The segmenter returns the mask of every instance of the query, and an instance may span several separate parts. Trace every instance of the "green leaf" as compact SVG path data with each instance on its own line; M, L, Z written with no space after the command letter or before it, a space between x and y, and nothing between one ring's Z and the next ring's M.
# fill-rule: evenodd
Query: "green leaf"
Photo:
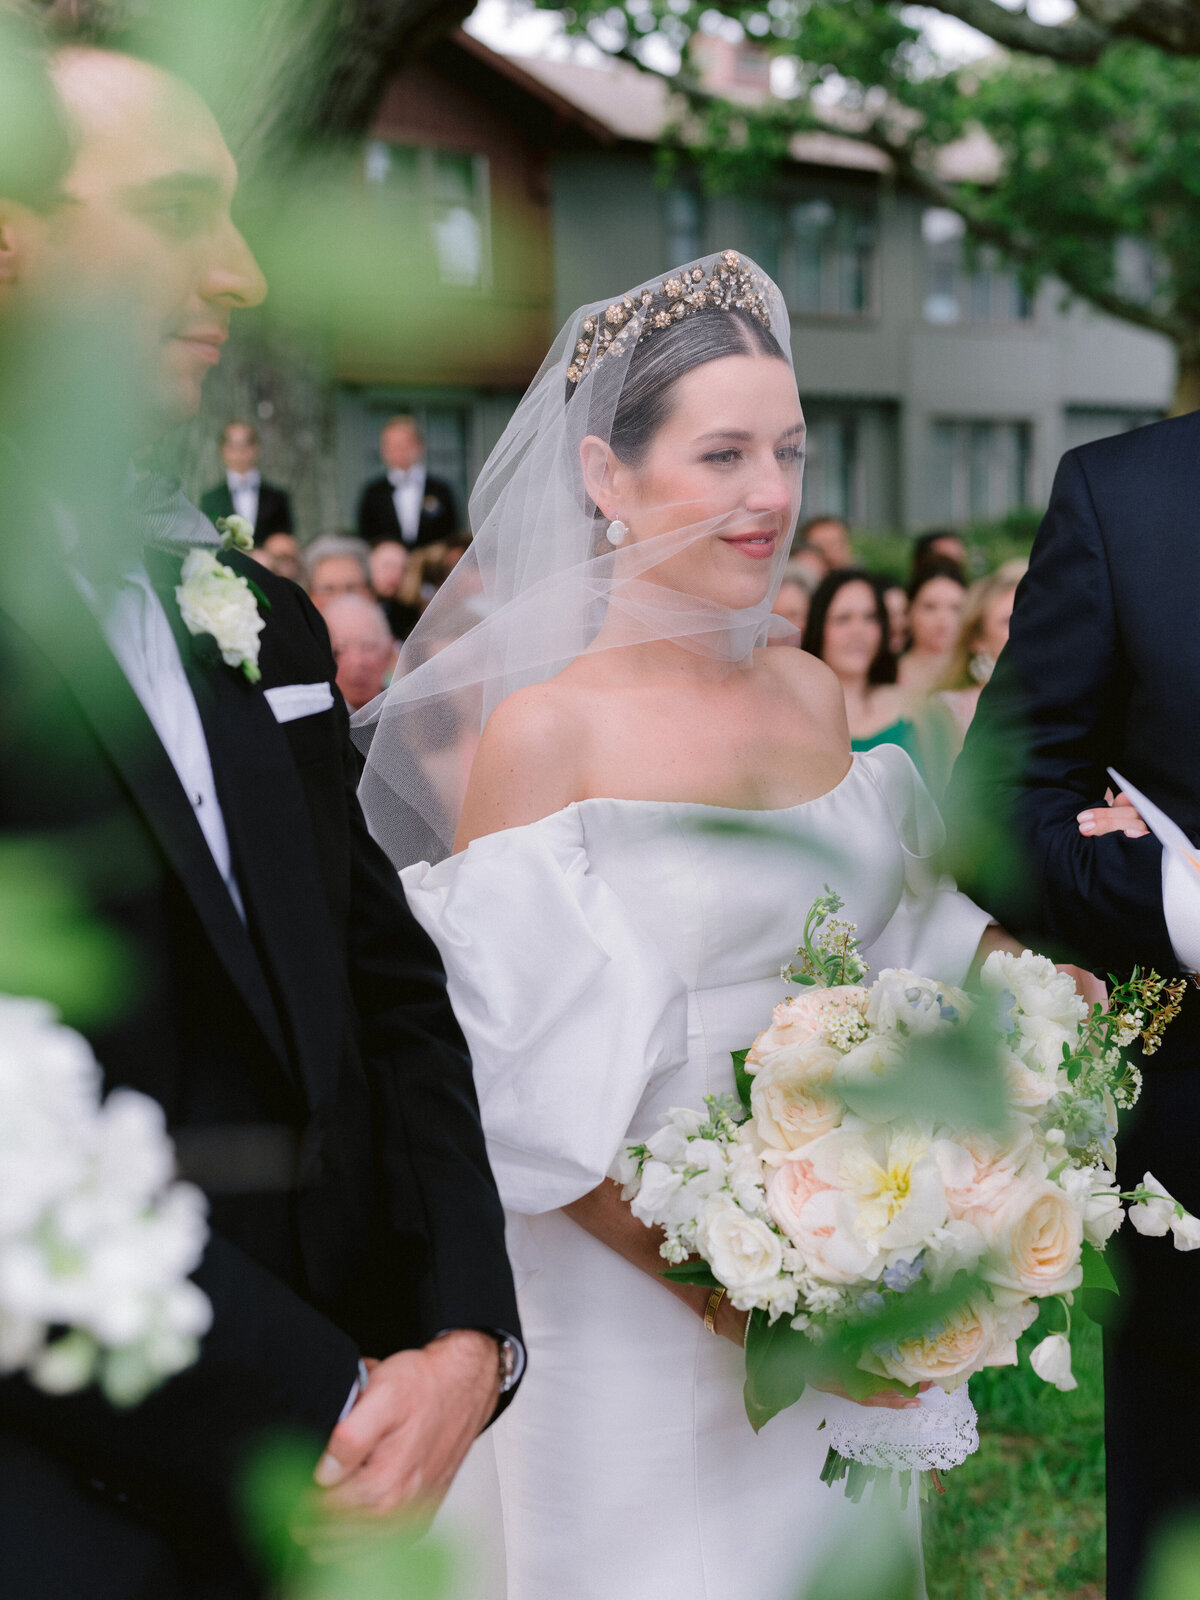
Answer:
M1103 1254L1089 1243L1085 1241L1082 1247L1081 1259L1083 1271L1083 1275L1081 1287L1086 1290L1103 1290L1114 1294L1119 1293L1118 1284Z
M742 1049L731 1052L736 1090L740 1100L747 1112L751 1110L751 1097L752 1077L745 1069L745 1063L748 1053L748 1049Z
M766 1312L756 1309L751 1315L746 1338L746 1374L744 1400L748 1419L756 1432L781 1411L796 1402L804 1392L809 1368L813 1360L814 1347L804 1334L794 1330L786 1316L781 1317L773 1324L769 1323Z
M693 1259L679 1264L670 1266L662 1270L661 1275L674 1282L715 1289L721 1286L708 1264L701 1259Z

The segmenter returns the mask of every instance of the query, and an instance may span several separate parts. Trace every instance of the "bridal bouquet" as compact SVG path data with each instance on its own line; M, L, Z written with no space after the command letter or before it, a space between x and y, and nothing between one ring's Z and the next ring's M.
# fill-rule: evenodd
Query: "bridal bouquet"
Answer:
M1141 1232L1172 1233L1181 1250L1200 1246L1200 1225L1147 1173L1142 1188L1122 1195L1114 1178L1117 1111L1136 1102L1141 1076L1123 1051L1139 1035L1150 1054L1179 1005L1183 984L1138 975L1113 989L1108 1009L1089 1008L1049 959L1033 953L990 955L976 996L923 974L889 968L868 985L853 926L835 919L842 902L827 889L809 911L798 958L782 975L803 990L775 1007L769 1027L733 1059L738 1096L709 1097L703 1109L675 1109L646 1143L626 1148L613 1172L640 1221L663 1228L668 1277L725 1291L734 1306L748 1312L746 1406L756 1428L799 1397L810 1380L860 1400L879 1390L930 1391L916 1411L831 1406L833 1444L824 1474L858 1494L875 1469L952 1466L978 1445L965 1380L985 1367L1017 1364L1017 1338L1037 1319L1040 1301L1058 1300L1065 1330L1042 1339L1029 1358L1039 1376L1063 1390L1075 1387L1070 1364L1070 1307L1080 1286L1115 1288L1102 1251L1126 1213Z
M0 1373L24 1371L32 1382L49 1393L67 1393L97 1380L110 1402L132 1405L161 1381L191 1364L211 1319L211 1304L188 1276L201 1259L207 1236L205 1196L192 1185L172 1181L173 1151L159 1104L130 1089L115 1089L101 1102L101 1072L85 1039L57 1022L53 1010L41 1001L0 996Z

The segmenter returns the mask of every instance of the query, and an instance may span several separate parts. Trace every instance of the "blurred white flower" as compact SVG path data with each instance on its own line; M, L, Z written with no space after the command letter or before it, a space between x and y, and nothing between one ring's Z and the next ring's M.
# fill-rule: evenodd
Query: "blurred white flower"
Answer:
M1163 1236L1169 1231L1176 1214L1176 1202L1165 1188L1147 1171L1143 1178L1141 1187L1148 1192L1148 1198L1129 1207L1128 1214L1130 1222L1137 1232L1147 1236Z
M1077 1382L1073 1374L1071 1364L1071 1346L1068 1338L1061 1334L1053 1334L1043 1339L1030 1353L1030 1364L1038 1376L1062 1392L1068 1392L1077 1388Z

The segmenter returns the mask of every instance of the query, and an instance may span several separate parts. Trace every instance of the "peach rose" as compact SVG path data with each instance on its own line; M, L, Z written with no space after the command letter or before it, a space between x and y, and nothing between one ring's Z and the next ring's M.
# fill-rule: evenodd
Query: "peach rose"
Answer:
M840 1125L845 1107L833 1088L834 1073L841 1056L833 1047L817 1042L819 1036L810 1035L804 1047L778 1052L769 1065L763 1065L752 1080L751 1109L758 1136L769 1149L791 1151Z
M961 1135L955 1142L964 1159L955 1163L954 1171L945 1171L946 1190L952 1213L955 1217L964 1217L978 1211L992 1213L1005 1202L1015 1181L1037 1157L1031 1124L1024 1122L1016 1138L1005 1144L980 1134Z
M999 1311L985 1300L968 1300L948 1315L942 1325L926 1335L901 1342L893 1350L876 1352L870 1358L870 1369L899 1382L931 1382L948 1392L960 1386L970 1375L986 1366L1016 1365L1015 1336L1036 1316L1036 1307L1021 1307L1014 1311Z
M868 1000L868 991L860 986L843 985L827 988L812 988L778 1003L773 1010L771 1026L758 1036L747 1057L747 1070L751 1072L770 1064L779 1053L790 1053L825 1033L831 1022L848 1013L863 1017Z
M1080 1256L1083 1234L1082 1210L1056 1184L1043 1179L1026 1177L1015 1180L1003 1198L992 1207L968 1213L966 1219L979 1227L989 1245L983 1276L998 1286L1038 1297L1068 1292L1078 1287L1082 1277Z
M817 1178L811 1162L800 1156L790 1156L771 1175L766 1188L767 1208L774 1221L789 1238L795 1239L802 1231L800 1215L810 1199L817 1193L831 1187Z

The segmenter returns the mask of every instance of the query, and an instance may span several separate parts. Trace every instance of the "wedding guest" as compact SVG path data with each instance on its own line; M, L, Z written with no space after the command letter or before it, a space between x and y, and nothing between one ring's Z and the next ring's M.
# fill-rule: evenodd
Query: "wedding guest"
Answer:
M842 518L827 514L812 517L802 525L800 531L801 543L818 550L825 560L829 572L850 568L854 563L848 526Z
M945 557L931 557L917 571L908 588L908 649L899 660L898 681L908 691L922 696L931 692L947 671L958 632L965 600L966 582L960 566Z
M841 682L853 750L865 751L885 743L898 744L917 760L918 748L914 723L907 710L906 698L896 681L896 663L888 642L889 624L886 609L870 576L863 569L847 568L828 575L814 592L802 647L828 664Z
M883 602L889 619L889 647L898 660L908 645L908 595L904 585L889 576L877 576L873 580Z
M973 718L982 688L989 682L1001 651L1007 642L1016 589L1027 569L1027 561L1017 559L1004 564L993 573L973 584L967 592L958 637L937 697L952 716L960 745Z
M409 598L409 553L399 541L385 540L371 547L369 557L369 568L372 591L383 609L393 636L397 641L406 639L420 618L420 607Z
M425 441L416 420L407 414L390 417L380 432L379 451L386 473L368 482L361 493L356 524L360 537L372 546L382 540L398 541L410 549L453 538L460 531L454 493L449 484L427 472L425 464Z
M927 565L944 561L953 563L965 574L968 562L968 551L962 536L952 529L929 530L915 539L913 543L909 582L910 586Z
M295 582L301 582L303 575L303 559L300 544L293 534L281 532L268 535L260 547L270 569L278 575Z
M224 481L205 492L200 498L200 508L211 520L236 514L245 518L253 527L256 544L261 545L272 534L292 534L294 530L291 503L287 491L264 480L259 469L260 441L256 428L248 422L238 420L227 423L222 433L220 451L225 470Z
M830 570L827 558L816 546L798 541L794 545L788 561L788 569L806 583L811 594Z
M337 684L350 711L356 711L374 699L389 682L396 663L397 647L381 604L356 594L344 594L328 601L322 613L329 632L334 659L337 665Z
M309 597L320 612L334 598L350 593L368 599L372 596L368 546L361 540L336 534L326 534L313 541L304 552L304 563Z
M782 643L792 643L799 646L809 613L811 597L809 588L799 576L785 572L773 609L774 613L783 617L794 625L799 632L795 639L772 641Z

